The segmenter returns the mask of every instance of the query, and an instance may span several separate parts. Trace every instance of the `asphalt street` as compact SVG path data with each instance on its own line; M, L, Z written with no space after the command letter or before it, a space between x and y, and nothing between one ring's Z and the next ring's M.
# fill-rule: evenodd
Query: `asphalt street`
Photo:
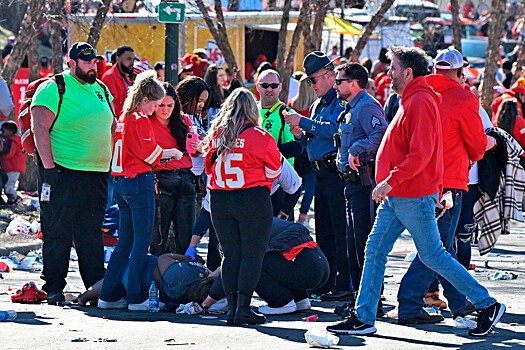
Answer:
M228 327L223 316L213 318L196 315L179 315L172 312L163 312L156 314L123 310L101 310L91 307L68 307L48 306L45 302L39 305L15 304L10 301L10 295L28 281L34 281L39 287L43 284L39 272L15 271L4 274L0 282L0 310L15 310L19 313L16 321L0 323L0 349L161 349L166 348L191 349L308 349L303 333L311 329L321 330L340 319L332 310L339 303L314 302L312 310L279 316L270 316L267 323L259 326ZM338 348L360 347L367 349L472 349L525 348L525 223L512 223L512 235L501 237L492 253L481 257L474 249L472 261L478 269L470 272L500 301L507 305L507 311L498 325L495 333L483 338L472 338L467 335L467 330L456 328L449 312L444 310L445 321L438 324L405 326L397 325L395 319L383 318L375 322L378 332L373 336L340 336ZM399 283L409 264L404 257L415 249L412 240L408 235L399 238L389 258L385 279L385 305L388 312L396 306L396 295ZM72 261L66 291L75 294L84 290L79 276L77 263ZM488 273L504 271L513 272L519 276L513 280L488 280ZM318 322L305 322L300 319L313 314L318 314ZM261 305L262 301L255 296L251 305ZM201 252L207 248L205 243L199 248Z

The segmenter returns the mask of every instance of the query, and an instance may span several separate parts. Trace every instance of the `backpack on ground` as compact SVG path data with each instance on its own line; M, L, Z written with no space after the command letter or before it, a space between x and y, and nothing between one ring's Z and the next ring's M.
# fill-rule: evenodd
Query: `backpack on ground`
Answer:
M55 81L58 90L59 100L57 111L55 118L49 130L50 133L60 113L63 97L66 91L66 86L63 74L56 74L55 76L42 78L31 82L27 87L25 93L25 98L19 109L18 122L21 133L22 147L24 152L31 154L34 154L36 149L32 128L31 111L30 107L31 107L32 98L40 85L46 81L51 80ZM113 115L115 115L111 106L107 89L104 84L97 79L97 83L103 88L107 102Z

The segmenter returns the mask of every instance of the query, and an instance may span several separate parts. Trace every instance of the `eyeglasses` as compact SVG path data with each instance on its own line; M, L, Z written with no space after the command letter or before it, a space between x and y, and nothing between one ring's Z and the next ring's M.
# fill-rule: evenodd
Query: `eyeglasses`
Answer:
M273 89L277 89L280 85L280 83L259 83L259 84L262 88L267 89L270 87Z
M325 73L316 77L310 77L306 79L306 80L309 85L313 85L317 83L319 81L319 77L320 78L327 74L327 73L332 70L327 70Z
M359 80L347 78L343 78L341 79L335 79L336 86L337 85L342 85L340 84L344 81L355 82L359 81Z

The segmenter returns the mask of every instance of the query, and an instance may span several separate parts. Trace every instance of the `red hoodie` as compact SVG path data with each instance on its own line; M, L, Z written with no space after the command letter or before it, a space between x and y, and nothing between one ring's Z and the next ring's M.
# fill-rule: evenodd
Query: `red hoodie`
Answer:
M26 154L22 152L22 148L21 137L18 135L13 135L5 138L2 151L0 153L0 166L2 170L6 173L13 172L17 172L24 173L26 168Z
M459 83L440 74L426 76L427 83L442 96L442 102L439 106L443 136L443 158L444 164L443 187L468 191L470 162L478 161L483 157L487 144L487 139L479 112L480 105L477 97L470 91L465 90Z
M376 166L376 183L386 180L392 189L387 195L408 198L416 198L442 192L443 163L442 146L442 135L440 118L438 106L441 101L441 96L432 89L427 83L425 77L418 77L408 84L403 93L398 112L388 127L378 151Z

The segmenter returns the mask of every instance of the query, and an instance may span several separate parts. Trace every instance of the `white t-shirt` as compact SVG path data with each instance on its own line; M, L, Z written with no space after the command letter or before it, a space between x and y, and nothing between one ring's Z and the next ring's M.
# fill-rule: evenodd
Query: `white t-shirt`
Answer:
M477 162L472 165L472 166L469 172L469 185L476 184L478 184L479 180L478 171L478 166ZM489 117L487 113L483 108L480 104L480 106L479 115L482 120L483 126L485 130L493 126Z

